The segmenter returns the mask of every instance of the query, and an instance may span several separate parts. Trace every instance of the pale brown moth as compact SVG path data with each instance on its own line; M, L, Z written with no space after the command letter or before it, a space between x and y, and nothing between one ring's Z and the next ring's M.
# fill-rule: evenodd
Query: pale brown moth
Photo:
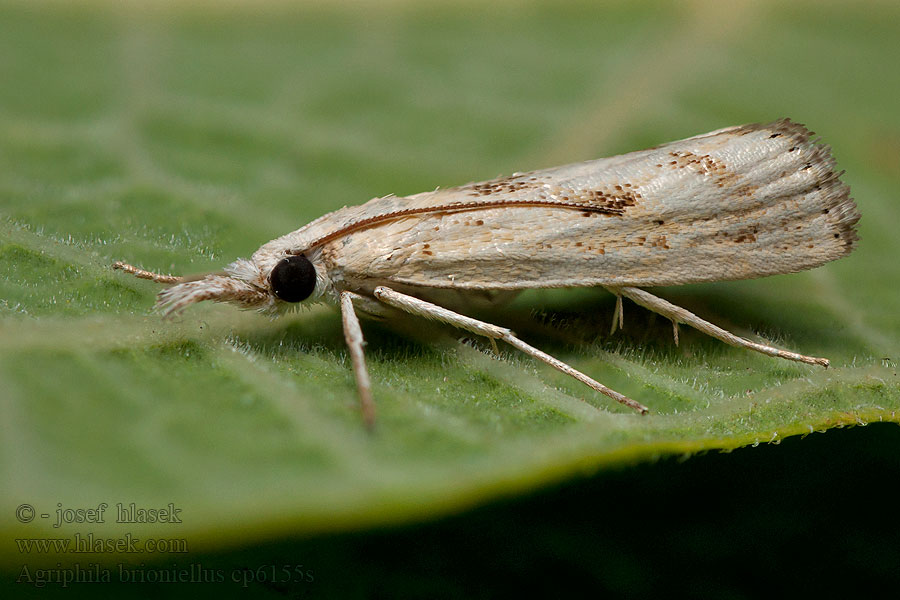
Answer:
M642 151L403 197L388 196L326 214L295 231L265 244L248 260L239 258L223 271L191 279L154 273L117 261L114 267L156 282L175 285L160 292L156 306L170 315L204 299L230 303L278 315L301 303L327 302L339 306L365 422L374 423L374 407L357 312L378 318L407 313L441 321L467 331L503 341L573 377L613 399L646 414L648 408L520 340L511 330L465 316L449 308L467 300L508 297L523 289L602 286L618 297L612 327L622 326L622 296L673 321L676 344L679 323L687 324L727 343L777 357L827 367L829 360L790 352L738 337L642 289L646 287L745 279L796 272L816 267L851 253L858 238L855 229L860 216L827 146L819 143L805 127L785 119L770 123L731 127Z

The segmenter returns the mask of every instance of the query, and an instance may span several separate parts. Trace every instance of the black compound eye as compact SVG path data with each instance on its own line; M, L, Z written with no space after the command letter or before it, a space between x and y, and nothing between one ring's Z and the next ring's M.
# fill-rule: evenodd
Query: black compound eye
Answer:
M285 257L274 267L269 277L271 287L276 296L281 300L292 303L301 301L309 297L315 288L316 280L316 272L311 262L305 256L298 255Z

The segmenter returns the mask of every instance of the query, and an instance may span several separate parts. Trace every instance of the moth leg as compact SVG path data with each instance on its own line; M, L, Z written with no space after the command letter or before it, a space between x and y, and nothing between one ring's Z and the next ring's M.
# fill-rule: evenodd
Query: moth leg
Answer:
M619 330L624 330L624 306L621 294L617 298L618 318Z
M648 413L648 408L624 395L605 386L563 362L527 344L515 336L511 330L468 317L439 306L408 295L397 292L387 287L379 286L374 291L374 296L386 304L412 314L426 318L441 321L467 331L485 336L491 339L500 339L529 355L540 360L587 385L593 389L611 398L644 414Z
M829 363L828 359L807 356L783 350L757 343L735 335L700 318L687 310L672 304L639 288L631 287L621 287L616 290L636 303L671 320L676 323L684 323L693 327L732 346L743 347L771 356L783 358L789 360L828 367Z
M611 329L610 331L610 335L614 334L618 324L618 328L622 330L624 329L624 316L622 295L614 290L610 290L616 295L616 304L613 316Z
M359 321L353 306L353 299L363 297L351 292L345 291L341 293L340 300L344 336L348 347L351 359L359 397L361 414L367 428L372 430L375 420L375 408L372 396L370 381L365 361L363 349L365 343Z

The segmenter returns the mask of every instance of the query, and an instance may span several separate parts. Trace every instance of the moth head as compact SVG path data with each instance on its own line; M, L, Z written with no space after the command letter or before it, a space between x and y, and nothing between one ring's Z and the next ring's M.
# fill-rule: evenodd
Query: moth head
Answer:
M270 303L267 310L276 314L285 312L321 301L326 296L331 297L332 284L323 260L321 249L316 248L305 252L292 251L270 255L264 252L259 252L252 257L258 266L266 289L270 295Z
M230 264L221 272L191 277L179 277L156 274L120 262L113 264L114 268L125 270L141 278L150 279L158 282L176 284L159 293L155 308L169 315L180 312L192 304L208 300L235 304L246 309L253 309L275 315L291 310L305 302L309 303L319 300L327 286L324 267L315 265L318 257L312 257L302 254L279 254L281 255L254 256L252 260L240 259Z

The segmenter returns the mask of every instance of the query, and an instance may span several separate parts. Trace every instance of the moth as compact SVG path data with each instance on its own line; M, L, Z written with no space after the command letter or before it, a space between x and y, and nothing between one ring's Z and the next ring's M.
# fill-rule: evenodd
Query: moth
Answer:
M370 427L376 415L363 351L364 341L357 313L381 319L404 313L443 322L469 332L503 341L569 375L613 399L645 414L647 407L607 387L569 365L527 344L508 329L466 316L454 308L471 300L506 298L524 289L601 286L617 297L611 331L623 325L622 297L672 320L676 344L679 324L687 324L726 343L780 358L828 367L828 360L779 349L734 335L646 291L645 287L755 278L810 269L847 255L855 248L859 213L827 147L802 125L784 119L771 123L730 127L641 151L402 197L388 196L336 210L260 247L249 259L237 259L221 272L186 278L150 272L119 261L112 265L136 276L172 286L159 292L157 308L170 315L207 299L279 315L300 304L324 302L339 306L364 420Z

